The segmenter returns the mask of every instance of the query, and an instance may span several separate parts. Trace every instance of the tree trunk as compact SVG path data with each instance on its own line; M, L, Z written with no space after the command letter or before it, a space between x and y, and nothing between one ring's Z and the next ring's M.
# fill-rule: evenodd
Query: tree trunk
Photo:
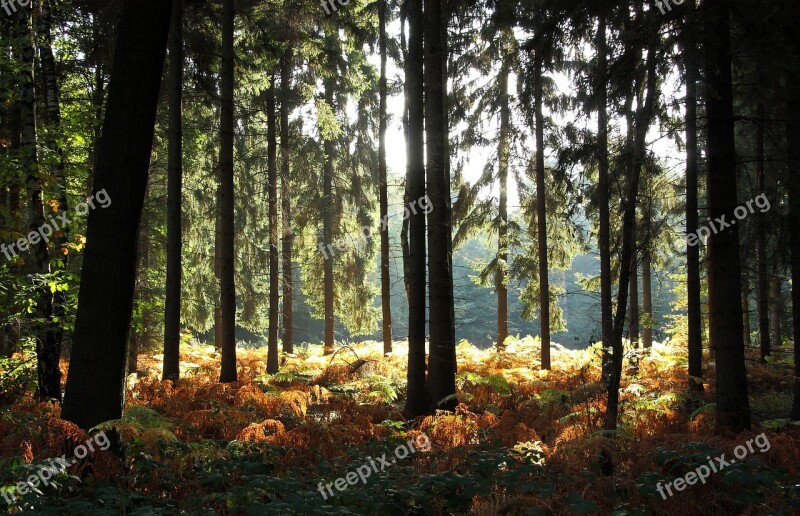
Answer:
M60 95L56 76L55 61L52 49L52 40L51 29L52 19L49 1L41 3L41 14L38 18L39 49L41 68L43 79L43 95L45 106L45 120L48 127L45 133L46 144L51 153L51 175L58 191L57 200L59 211L68 211L68 206L65 171L65 162L62 148L58 143L56 135L61 129ZM46 341L51 347L50 351L55 368L51 371L54 376L48 379L49 388L56 396L50 396L61 400L60 382L61 374L58 365L61 353L64 333L63 324L54 320L50 325L49 333ZM65 250L69 240L69 228L65 227L54 234L54 246L59 252L55 264L57 270L63 273L66 269L69 259L68 254L60 251ZM59 322L65 317L66 291L60 290L52 295L52 314Z
M91 210L88 216L87 243L83 259L79 299L62 417L87 430L101 422L121 418L124 401L126 349L130 327L136 270L138 228L147 184L159 90L165 57L171 10L169 3L144 0L126 0L122 8L105 120L98 151L94 182L94 192L105 190L113 203L105 209Z
M750 428L750 416L744 355L741 297L741 279L738 226L733 226L710 236L708 246L709 319L710 334L716 348L716 417L719 426L736 433ZM737 205L737 187L730 43L730 4L725 0L706 0L703 5L705 26L702 33L706 36L706 62L708 138L707 199L708 215L714 220L722 216L731 217Z
M697 47L694 36L696 29L696 9L694 0L690 0L689 25L685 27L686 79L686 161L686 236L695 235L699 225L698 196L698 139L697 116L697 95L698 65L696 51ZM700 250L698 245L687 245L687 305L688 327L688 369L690 388L703 391L701 294L700 273Z
M269 301L268 356L267 363L267 374L276 374L279 369L278 327L279 319L279 266L278 227L277 154L277 122L276 118L275 73L271 78L271 83L267 93L267 107L268 181L269 223L269 282L270 286Z
M330 139L325 139L324 144L325 160L323 172L323 204L322 208L323 222L323 242L325 246L333 243L333 223L334 213L333 182L335 151L334 142ZM335 337L334 332L334 304L335 300L334 283L334 256L325 256L324 265L324 354L328 355L334 352ZM327 77L324 81L324 97L332 112L336 111L334 104L334 79ZM333 52L332 45L328 45L329 58L332 70L336 70L333 64Z
M610 191L608 153L608 122L607 105L608 99L607 30L605 16L601 15L598 22L597 49L597 57L598 61L596 74L597 78L596 90L598 109L598 180L597 199L599 215L598 244L598 251L600 256L601 310L601 330L603 346L603 361L602 368L604 380L608 380L612 372L612 365L609 353L612 340L613 325L612 321L610 235L610 217L609 213Z
M647 349L651 348L653 343L653 320L652 297L652 281L651 266L652 262L650 257L649 250L645 249L642 255L642 305L643 311L642 315L645 320L643 327L643 347Z
M381 61L379 91L380 98L379 113L379 173L381 236L381 301L383 320L383 330L384 354L392 353L392 325L391 302L390 263L390 248L388 222L388 188L386 154L387 106L387 77L386 18L387 4L386 0L379 0L379 47Z
M280 102L281 136L281 191L282 225L283 233L281 245L282 249L283 300L282 323L282 333L281 338L283 352L293 354L293 286L292 253L293 240L292 231L291 190L291 155L289 121L291 85L291 54L288 50L281 63L281 98Z
M235 22L234 0L222 0L222 56L220 88L221 102L219 181L220 260L219 264L220 282L220 309L221 365L220 382L225 383L237 381L235 321L236 313L236 297L234 273L235 259L234 236L235 227L234 174L234 29Z
M423 210L414 210L408 218L408 256L406 262L406 269L409 315L408 343L409 349L407 375L407 397L405 410L412 418L426 413L429 406L426 379L426 217ZM405 62L407 111L408 115L406 188L405 199L406 205L425 196L424 130L423 75L423 13L422 0L408 0L404 6L409 21L408 54Z
M179 377L180 329L182 271L182 154L182 96L184 55L183 50L183 0L173 0L172 25L169 40L169 142L167 201L167 262L165 304L163 379L177 381Z
M509 103L510 99L508 92L508 81L510 70L509 57L504 56L498 79L500 114L500 127L498 149L498 176L499 180L498 233L497 271L495 279L497 298L497 338L496 347L497 351L503 351L505 347L505 341L508 336L508 304L507 281L508 259L508 228L507 189L510 155L510 131L511 115ZM504 43L508 36L505 32L500 37ZM506 52L505 46L501 43L501 47Z
M788 155L788 199L796 200L788 204L790 212L788 217L791 243L791 259L793 334L793 356L794 360L793 389L793 401L790 416L793 420L800 420L800 203L796 201L800 196L800 90L795 87L786 88L787 96L787 108L786 139ZM800 49L795 45L793 58L789 65L786 84L795 85L800 81L800 58L797 53Z
M638 348L640 337L640 325L639 300L638 277L637 234L636 219L634 221L632 240L632 256L630 264L629 300L629 340L632 348Z
M545 149L544 139L543 92L543 62L539 51L536 51L534 66L534 92L536 155L536 185L537 195L536 199L537 215L537 235L539 270L540 331L541 345L541 368L545 370L551 369L550 337L550 309L548 253L547 212L546 204L547 198L544 155Z
M449 134L447 103L447 12L444 0L425 0L424 44L425 118L427 161L426 173L429 199L433 208L428 216L428 245L430 332L430 352L428 386L430 409L454 409L458 401L454 398L456 367L452 255L452 221L448 140Z
M770 309L769 322L771 337L770 336L771 343L775 346L780 346L783 338L782 329L784 302L783 304L782 279L776 270L770 280L769 292L770 304Z
M770 281L768 272L767 253L767 217L765 213L758 213L757 218L757 247L756 251L757 267L757 294L759 329L760 355L761 362L765 362L770 353L771 345L769 300L770 302ZM763 103L759 101L758 106L758 121L756 131L756 151L758 187L759 194L763 194L765 190L765 145L764 108ZM763 81L758 81L760 86Z

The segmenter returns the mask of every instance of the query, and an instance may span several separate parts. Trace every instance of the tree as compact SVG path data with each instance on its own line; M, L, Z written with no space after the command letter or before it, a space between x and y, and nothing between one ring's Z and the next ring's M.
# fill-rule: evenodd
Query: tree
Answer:
M452 225L448 142L449 132L447 104L447 12L444 0L425 0L424 57L425 125L427 157L426 173L428 198L433 208L428 216L429 317L430 341L429 372L427 382L430 408L454 409L456 405L455 390L456 361L452 257Z
M266 108L267 112L268 177L269 229L269 318L267 374L275 374L279 371L278 342L279 296L279 259L278 236L277 151L277 130L275 96L275 74L273 73L270 79L270 84L267 94Z
M183 0L173 0L172 25L169 37L169 149L167 215L167 267L164 332L164 356L163 379L176 381L179 377L180 329L182 269L182 178L183 174L182 115L183 77Z
M426 376L426 223L424 211L418 210L410 215L408 223L408 257L406 261L409 319L409 349L407 375L407 398L405 410L413 417L425 414L429 407ZM409 28L407 56L405 60L407 116L407 161L405 203L425 197L424 127L423 52L424 33L422 0L409 0L405 5Z
M735 433L750 428L750 416L742 330L741 279L737 225L709 236L708 248L709 330L716 349L716 418L719 426ZM724 0L706 0L702 8L706 73L706 108L708 127L707 210L712 221L731 216L737 205L737 189L730 40L730 5Z
M234 176L234 29L235 22L234 0L222 0L222 59L220 87L221 103L219 174L218 210L219 238L220 315L219 320L220 327L218 333L222 340L216 344L221 350L222 358L220 383L237 382L236 350L236 292L234 274L235 257L234 242L235 227Z
M292 66L291 51L287 50L281 61L280 131L281 153L281 195L282 237L281 243L283 308L282 313L282 333L281 337L283 352L293 354L293 292L294 288L292 264L292 245L293 247L291 189L291 147L289 122Z
M124 401L126 348L130 326L136 269L138 227L141 215L147 181L160 83L165 59L171 11L170 3L141 0L126 0L122 6L102 137L99 141L94 176L94 191L106 191L112 203L107 209L90 211L88 218L87 241L83 262L83 270L92 272L82 275L71 357L62 417L84 429L89 429L101 422L121 417Z
M378 0L379 18L379 31L380 73L379 96L380 94L379 119L379 171L380 221L388 220L388 190L386 152L387 109L387 37L386 32L387 0ZM384 354L392 353L392 325L391 302L390 263L390 248L388 224L381 223L381 302L383 318L383 332Z

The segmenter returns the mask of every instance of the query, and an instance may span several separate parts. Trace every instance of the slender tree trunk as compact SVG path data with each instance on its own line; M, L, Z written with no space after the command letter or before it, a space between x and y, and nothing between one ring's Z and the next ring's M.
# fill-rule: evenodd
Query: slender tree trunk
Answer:
M721 427L736 433L750 428L750 415L744 355L741 297L741 279L738 226L733 226L710 236L708 248L709 316L710 333L716 348L716 409L717 423ZM737 188L730 39L730 4L725 0L706 0L703 5L706 24L702 31L706 38L706 62L708 138L707 199L708 214L714 220L722 216L731 217L737 205Z
M41 5L41 14L38 18L39 48L40 60L43 79L43 96L45 104L45 119L47 127L45 134L46 145L51 154L51 175L58 191L56 199L59 211L68 211L68 206L65 171L65 162L62 148L58 143L56 136L61 127L60 95L56 76L55 61L52 49L52 41L51 28L52 20L49 2L45 1ZM46 341L51 347L52 358L55 362L54 376L49 379L49 389L56 394L59 401L61 396L60 381L61 375L58 363L61 354L64 332L62 323L54 321L49 324L52 335L48 335ZM58 251L55 263L57 270L63 273L68 265L69 256L66 250L69 239L69 227L65 227L54 234L54 246ZM53 294L52 303L52 315L60 321L65 317L66 291L60 290Z
M281 65L281 98L280 102L281 136L281 189L282 227L283 231L282 244L283 307L282 316L282 346L284 353L293 354L293 287L292 254L293 239L292 230L291 191L291 149L289 121L291 85L291 55L288 51L284 56Z
M767 253L767 219L766 214L760 212L757 216L757 247L756 251L757 267L757 295L759 328L760 358L762 362L766 362L766 357L770 355L771 344L770 339L770 312L769 308L770 294L770 281L768 272ZM759 99L758 106L758 121L756 131L756 148L758 190L761 195L765 190L765 145L764 108L763 104ZM759 87L764 83L759 79Z
M640 337L640 324L638 277L638 252L636 219L634 222L632 240L633 249L632 250L632 258L630 264L630 268L629 299L629 339L632 347L638 348Z
M447 8L444 0L425 0L424 45L425 77L425 118L427 161L426 173L428 194L432 207L428 220L428 236L430 353L428 383L430 408L454 409L457 403L453 396L456 391L455 379L456 371L452 253L452 220L448 142L449 134L447 103L447 60L448 56L447 35Z
M783 339L782 329L784 302L783 304L782 279L776 270L770 280L769 296L770 298L770 323L771 343L775 346L780 346Z
M750 323L750 305L749 298L751 290L749 274L747 270L745 269L742 276L742 301L743 323L743 332L745 349L752 346L752 340L750 334L753 331ZM746 259L743 254L742 261ZM746 251L743 247L743 253Z
M331 139L325 139L324 144L325 160L323 172L323 243L327 245L333 243L333 223L334 213L333 182L335 151L336 151L334 143ZM334 283L334 256L326 256L324 262L324 354L328 355L334 352L335 339L334 330L334 304L335 300ZM324 81L325 99L331 109L335 112L334 99L334 86L333 79L329 78Z
M124 401L126 349L130 327L136 270L138 228L143 206L154 134L154 127L172 6L165 2L152 3L148 0L126 0L122 8L105 120L94 175L94 192L105 190L113 203L105 209L91 210L88 216L87 242L83 259L83 270L91 272L82 274L71 356L62 416L85 430L102 422L121 418Z
M613 332L611 290L610 225L609 205L610 199L609 165L608 160L608 119L607 108L608 98L607 31L605 15L603 14L598 21L597 50L597 81L596 90L598 109L598 188L597 197L599 216L598 249L600 257L601 307L601 328L603 347L603 376L607 381L612 373L612 365L609 353Z
M507 281L508 257L508 228L507 189L510 155L510 126L511 122L510 97L508 93L508 81L510 70L508 57L504 56L498 80L498 86L500 98L500 128L498 148L498 165L499 193L497 273L495 279L497 298L497 340L496 347L497 351L503 351L508 334L508 304ZM504 43L508 36L505 31L500 37Z
M539 270L540 329L541 347L541 368L545 370L551 369L550 337L550 308L549 285L548 248L547 217L547 193L545 180L544 143L543 88L543 62L539 51L537 51L534 64L534 93L536 152L537 226L537 235Z
M379 42L381 63L379 120L379 172L381 235L381 300L383 319L383 332L384 354L392 353L392 324L391 301L390 264L390 247L388 223L388 187L386 153L387 107L387 53L386 30L387 0L379 0Z
M21 160L26 179L27 211L27 228L32 234L45 225L43 191L43 184L38 163L34 68L34 51L32 27L32 9L28 8L18 17L23 26L21 42L22 70L20 74L21 80L21 133L22 153ZM60 355L52 325L53 307L53 294L42 276L50 273L50 257L47 242L40 237L29 239L28 250L30 254L29 271L38 277L35 310L32 314L36 347L38 382L38 398L43 401L50 399L61 400L59 360Z
M182 103L184 55L183 50L183 0L173 0L172 24L169 40L169 143L167 218L167 263L165 305L163 379L177 381L179 377L180 329L182 271L182 162Z
M793 321L793 356L794 360L793 389L793 401L790 416L793 420L800 420L800 203L793 202L789 204L790 213L788 218L791 242L792 311ZM800 199L800 90L795 87L787 87L787 109L786 138L788 158L788 198L795 200ZM795 85L800 81L800 49L796 44L793 49L794 53L788 69L786 84Z
M235 22L234 0L222 0L222 57L220 89L221 97L221 108L219 177L220 259L220 291L221 353L222 357L220 383L237 382L235 319L236 315L236 297L234 273L235 260L234 237L235 232L234 171L234 29Z
M270 87L267 92L267 112L268 176L269 228L269 278L270 290L267 373L274 374L279 371L278 325L279 321L279 267L278 226L277 153L277 132L275 82L275 74L272 74Z
M418 209L408 217L408 255L405 261L406 269L409 315L408 345L409 349L407 375L407 397L405 410L412 418L426 413L429 407L426 378L426 219L424 211ZM423 75L423 9L422 0L408 0L404 6L409 21L408 54L405 61L406 87L406 98L408 118L407 129L407 159L405 205L425 196L424 130Z
M696 9L694 0L690 0L689 25L685 27L686 79L687 88L686 101L686 236L695 235L699 225L698 196L698 153L697 98L698 65L695 39L696 21L695 15ZM695 390L703 391L701 295L699 245L687 245L687 301L688 331L688 372L690 379L690 387Z
M652 281L651 266L652 262L649 250L645 249L642 255L642 303L643 313L642 315L645 320L643 327L643 347L647 349L651 348L653 343L653 319L652 296Z

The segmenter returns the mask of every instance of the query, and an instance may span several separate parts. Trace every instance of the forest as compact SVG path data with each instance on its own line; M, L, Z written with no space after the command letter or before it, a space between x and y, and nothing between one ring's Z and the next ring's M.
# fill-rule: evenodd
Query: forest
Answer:
M0 0L0 507L12 514L116 515L235 514L573 515L792 515L800 510L800 4L788 0Z

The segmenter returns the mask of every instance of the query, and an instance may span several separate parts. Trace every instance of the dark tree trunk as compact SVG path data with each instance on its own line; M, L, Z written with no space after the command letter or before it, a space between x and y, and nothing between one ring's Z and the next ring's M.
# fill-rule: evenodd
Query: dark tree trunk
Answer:
M45 120L48 127L45 133L46 144L51 153L51 174L58 191L57 200L59 211L68 211L68 206L65 171L65 162L62 148L58 143L56 136L61 129L61 115L58 86L52 44L51 26L52 22L50 5L47 1L41 3L41 14L38 18L39 52L43 82L43 95L45 106ZM62 323L53 321L50 326L46 341L50 348L54 368L50 370L52 376L46 382L52 398L62 399L60 386L61 374L58 365L62 347L64 332ZM66 248L69 238L69 228L66 227L54 234L54 245L58 252L54 265L59 272L65 271L68 264L68 254L59 251ZM52 295L52 315L59 320L63 320L65 314L66 292L61 289Z
M425 115L427 162L426 174L428 196L432 206L428 219L428 237L430 355L429 363L428 386L430 408L454 409L458 401L454 398L456 367L452 255L452 223L448 143L449 133L447 105L447 13L445 0L426 0L425 5L424 43Z
M629 337L630 343L633 348L639 348L640 332L639 294L638 283L637 228L636 219L634 221L632 240L632 256L630 264L629 299Z
M709 317L710 334L716 348L716 414L718 426L737 433L750 427L750 415L744 355L741 296L741 279L738 226L733 226L711 236L708 245ZM730 218L737 205L737 187L730 43L730 4L725 0L706 0L703 5L705 26L702 31L706 38L706 63L708 138L707 201L708 214L712 220L725 216Z
M643 343L643 347L647 349L651 348L653 343L653 320L652 297L652 279L651 266L652 262L648 249L645 249L642 255L642 302L643 316L645 320L642 333Z
M278 231L277 149L277 128L275 90L275 73L271 79L271 84L267 92L267 127L268 163L269 241L269 283L270 287L269 300L268 358L267 363L267 374L276 374L279 369L278 327L279 319L279 262Z
M770 321L770 340L773 346L780 346L783 339L782 327L783 321L783 312L784 308L782 287L783 282L779 271L775 270L770 280L769 296L770 298L770 313L769 317Z
M541 368L548 371L551 367L550 338L550 311L548 258L547 247L548 243L547 224L547 210L546 206L547 196L545 178L544 145L543 86L543 62L539 51L537 51L534 64L534 92L536 155L536 177L537 235L539 270L540 329L541 345Z
M757 267L757 297L759 326L760 360L765 362L770 353L771 346L770 337L770 312L769 308L770 296L770 280L768 272L767 253L767 218L765 213L758 213L757 218L757 247L756 251ZM757 177L759 194L763 194L765 190L766 175L765 166L765 145L764 108L763 103L758 101L758 122L756 130ZM763 83L759 79L759 86Z
M687 89L686 98L686 236L695 235L699 225L698 188L698 139L697 116L697 93L698 67L695 37L695 16L696 10L694 0L690 0L689 9L690 9L689 22L685 28L686 78ZM691 389L703 391L701 297L699 245L687 245L687 301L688 331L688 371Z
M234 233L235 229L234 170L234 29L235 22L234 0L222 0L222 56L220 88L221 104L219 177L219 201L220 245L219 253L220 297L220 309L221 365L220 382L225 383L237 381L235 321L236 315L236 298L234 269L235 263Z
M281 146L281 188L282 228L283 232L281 246L282 255L283 297L282 326L282 348L285 353L293 354L293 287L292 254L293 239L292 232L291 189L291 155L289 122L291 83L291 54L287 52L281 63L281 98L280 102Z
M179 377L180 329L182 271L182 154L182 102L184 53L183 52L183 0L173 0L172 24L169 41L169 151L167 198L167 259L164 336L163 379L177 381Z
M380 96L379 117L379 181L380 197L381 243L381 300L383 320L383 332L384 354L392 353L392 325L391 302L390 263L390 248L388 222L388 188L386 154L387 106L387 53L386 32L387 0L379 0L379 42L381 62L379 92Z
M92 210L88 216L87 243L83 260L83 270L89 272L81 275L80 293L62 417L86 430L102 422L121 417L124 403L126 348L130 327L136 270L138 228L143 206L150 161L159 91L165 57L171 10L170 3L141 0L126 0L122 9L105 120L98 151L94 182L94 192L105 190L112 202L107 208Z
M610 194L608 148L608 122L607 105L608 99L607 30L605 16L602 14L598 22L597 49L598 60L596 75L597 79L596 90L598 113L598 179L597 198L599 217L598 242L598 250L600 257L600 264L601 330L603 346L603 377L608 381L612 372L611 358L609 354L613 332L612 311L610 239L610 219L609 210Z
M790 203L789 226L791 242L792 313L793 319L793 355L794 360L793 401L790 417L794 420L800 420L800 202L796 202L800 197L800 89L793 87L787 87L787 108L786 139L789 165L788 176L788 198L796 201ZM800 79L800 48L794 46L786 82L789 85L796 85ZM796 42L796 23L794 41Z
M424 211L417 210L408 217L408 256L405 260L409 311L409 330L408 341L409 349L407 375L407 397L405 410L410 416L415 417L426 413L429 407L426 380L426 219ZM406 188L405 199L406 204L425 197L424 128L423 77L423 13L422 0L410 0L404 5L409 23L408 54L405 62L407 111L408 115Z

